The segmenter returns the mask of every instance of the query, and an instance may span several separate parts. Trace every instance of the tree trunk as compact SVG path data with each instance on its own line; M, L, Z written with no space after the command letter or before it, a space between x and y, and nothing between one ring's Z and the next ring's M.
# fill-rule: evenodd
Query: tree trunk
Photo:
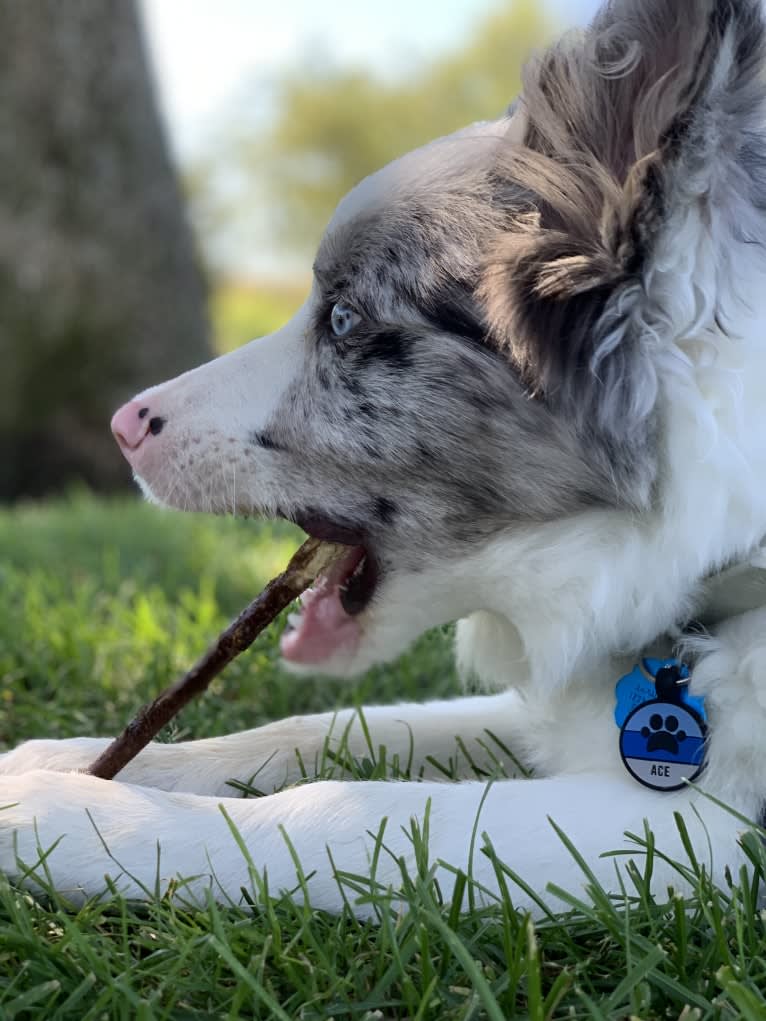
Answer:
M78 479L102 489L122 484L130 477L109 432L109 417L118 404L144 387L199 363L210 356L204 289L157 110L134 0L0 0L0 500L49 492Z

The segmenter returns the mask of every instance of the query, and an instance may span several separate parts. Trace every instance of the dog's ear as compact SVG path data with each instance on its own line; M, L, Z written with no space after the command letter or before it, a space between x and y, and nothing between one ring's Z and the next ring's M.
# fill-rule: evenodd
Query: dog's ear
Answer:
M496 175L509 209L509 223L489 261L481 289L494 337L510 354L532 391L615 441L648 420L657 396L657 367L651 348L675 341L679 314L668 311L668 303L686 303L689 325L696 319L692 251L704 234L688 228L690 215L713 236L720 208L728 206L730 234L747 227L749 213L766 199L763 84L764 24L759 0L612 0L586 33L567 37L527 68L518 117L526 118L523 145L509 145ZM671 281L674 257L689 296L678 296ZM667 242L678 235L676 249Z

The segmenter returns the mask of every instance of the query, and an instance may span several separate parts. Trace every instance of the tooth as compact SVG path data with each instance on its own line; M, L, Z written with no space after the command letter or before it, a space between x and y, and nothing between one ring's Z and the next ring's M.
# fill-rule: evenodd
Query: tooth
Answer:
M291 627L296 628L300 625L301 619L301 614L296 612L289 612L287 619L288 623Z

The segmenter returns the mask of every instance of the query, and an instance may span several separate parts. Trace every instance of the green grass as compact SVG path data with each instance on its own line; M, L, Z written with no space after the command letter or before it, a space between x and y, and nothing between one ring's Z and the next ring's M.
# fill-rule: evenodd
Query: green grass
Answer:
M83 497L73 501L0 513L0 749L41 733L40 708L45 706L45 736L112 733L121 728L134 710L190 665L217 633L287 561L303 534L289 526L164 512L135 501L103 505ZM398 671L375 670L351 690L344 681L297 679L278 668L277 627L257 641L248 656L234 663L205 700L193 704L177 718L172 737L224 733L288 715L373 700L395 700L404 694L449 694L458 690L447 641L439 635L428 636L402 663Z
M494 862L505 894L493 909L462 912L472 899L470 879L459 877L453 899L445 903L427 855L427 835L415 830L419 872L401 879L409 911L391 912L384 892L366 890L377 906L379 925L324 914L285 896L265 906L191 909L165 899L138 907L114 896L73 909L49 889L34 896L0 879L0 1019L193 1018L479 1019L530 1018L765 1018L766 1014L766 914L757 905L766 868L764 844L748 837L751 867L718 890L693 858L677 864L698 891L688 903L673 895L656 904L646 890L655 850L646 834L645 864L632 872L622 898L609 898L593 882L586 900L570 899L569 915L550 915L535 926L512 906L516 879L502 863ZM290 528L161 512L129 500L104 504L82 495L67 502L0 513L0 749L28 737L115 732L137 706L169 682L287 558L298 537ZM274 628L197 704L188 708L163 738L211 735L295 713L376 701L457 694L448 630L428 635L394 666L375 670L354 684L289 677L278 667ZM356 777L378 776L386 769L379 761L349 764ZM364 877L345 877L348 898L365 892Z

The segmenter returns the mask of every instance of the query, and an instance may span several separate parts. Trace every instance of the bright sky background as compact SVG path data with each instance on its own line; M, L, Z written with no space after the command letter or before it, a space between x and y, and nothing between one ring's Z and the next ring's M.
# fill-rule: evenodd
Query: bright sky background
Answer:
M282 67L307 58L310 53L324 53L335 62L371 65L391 74L405 69L414 62L422 62L458 44L473 23L498 5L498 0L140 0L159 86L161 101L175 149L182 158L197 153L236 98L253 82L265 81ZM597 0L545 0L545 4L563 25L586 21L597 7Z

